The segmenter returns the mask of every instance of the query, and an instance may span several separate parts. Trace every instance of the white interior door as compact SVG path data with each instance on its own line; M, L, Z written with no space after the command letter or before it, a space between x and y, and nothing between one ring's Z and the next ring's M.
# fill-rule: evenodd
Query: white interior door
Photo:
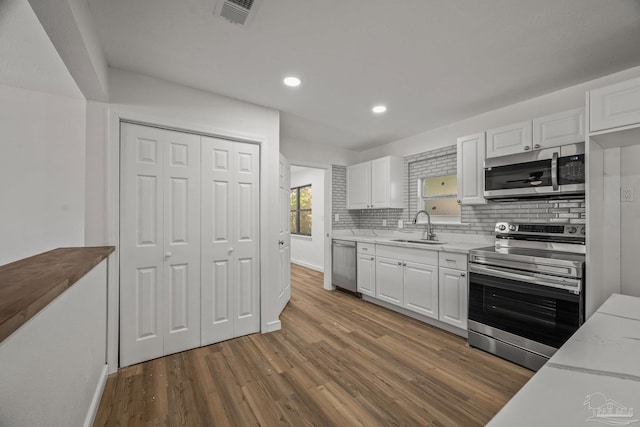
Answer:
M290 162L280 153L279 173L280 205L280 218L281 216L279 235L279 258L280 262L279 299L282 310L290 299L291 292L290 261L291 257L290 248L291 235L290 230L290 198L291 190L290 186L291 176L290 178L291 171Z
M250 144L238 143L202 136L202 237L201 250L202 282L201 323L202 345L208 344L259 331L259 146Z
M121 124L121 237L120 241L121 349L121 367L198 346L200 341L200 315L199 311L200 285L200 190L199 183L200 157L198 136L131 124Z
M200 342L200 137L196 135L169 131L164 131L164 157L165 161L164 174L164 216L164 273L163 277L164 301L163 311L164 323L164 354L170 354L199 346Z
M156 358L163 355L163 320L162 316L164 243L163 238L163 168L165 151L163 147L163 135L161 130L127 124L122 124L121 129L121 153L120 284L120 366L126 366L145 360Z

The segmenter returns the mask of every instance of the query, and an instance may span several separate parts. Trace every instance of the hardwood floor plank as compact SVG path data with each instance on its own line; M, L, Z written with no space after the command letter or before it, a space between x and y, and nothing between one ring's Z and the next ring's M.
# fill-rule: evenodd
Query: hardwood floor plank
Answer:
M341 292L324 291L322 273L292 265L292 298L281 315L282 330L263 335L252 335L161 358L122 369L108 379L94 425L101 426L357 426L483 426L534 373L528 370L468 346L465 339Z

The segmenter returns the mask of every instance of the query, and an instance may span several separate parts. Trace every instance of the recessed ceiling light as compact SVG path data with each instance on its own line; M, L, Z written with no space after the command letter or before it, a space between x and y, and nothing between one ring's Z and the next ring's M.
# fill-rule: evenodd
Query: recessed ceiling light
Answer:
M287 76L289 77L285 77L283 81L286 86L292 87L296 87L300 85L301 84L301 80L297 77L291 76Z
M377 105L372 108L372 111L377 114L381 114L387 111L387 107L383 105Z

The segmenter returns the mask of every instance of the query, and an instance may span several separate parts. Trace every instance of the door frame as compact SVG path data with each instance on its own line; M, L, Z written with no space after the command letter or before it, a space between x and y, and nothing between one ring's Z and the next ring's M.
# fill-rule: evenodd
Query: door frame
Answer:
M324 275L323 288L327 290L331 290L335 289L331 282L331 270L332 266L331 251L332 219L332 166L329 164L320 164L309 162L289 160L291 166L303 167L324 170L324 220L324 231L325 235L323 236L324 242Z
M117 372L119 365L119 311L120 279L119 275L120 243L120 173L121 151L120 124L124 122L181 132L191 133L238 142L257 144L260 148L260 193L259 197L260 255L260 281L259 285L260 305L261 333L280 328L265 323L264 315L268 302L266 296L262 291L262 285L268 282L267 269L263 264L265 260L264 254L268 248L267 243L268 238L267 233L268 227L266 216L262 214L262 207L267 206L263 189L263 180L267 179L264 163L266 137L242 133L175 120L165 117L143 114L109 106L108 111L105 141L108 145L107 154L107 176L106 180L107 208L107 237L109 245L115 246L115 251L108 264L107 281L107 338L106 359L109 374Z

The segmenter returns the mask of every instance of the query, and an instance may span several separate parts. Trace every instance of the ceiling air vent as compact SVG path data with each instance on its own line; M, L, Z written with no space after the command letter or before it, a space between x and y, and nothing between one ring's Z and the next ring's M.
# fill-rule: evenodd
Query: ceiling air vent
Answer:
M260 0L218 0L213 14L221 17L232 23L244 26L249 24L253 18Z

